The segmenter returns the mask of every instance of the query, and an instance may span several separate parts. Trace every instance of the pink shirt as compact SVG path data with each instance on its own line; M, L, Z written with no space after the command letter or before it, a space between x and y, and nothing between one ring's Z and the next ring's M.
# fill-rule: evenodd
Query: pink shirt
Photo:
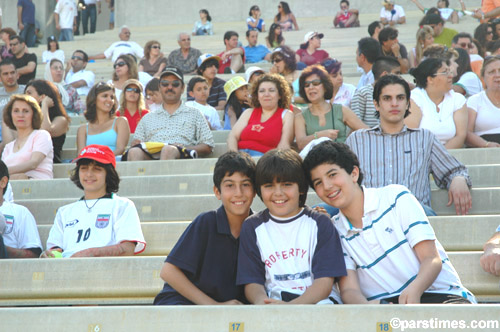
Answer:
M16 141L11 142L6 145L2 155L2 159L8 167L15 166L27 162L31 159L32 152L39 152L44 153L45 157L35 170L29 171L25 173L28 177L36 179L53 179L53 147L50 134L44 130L34 130L28 138L26 142L20 150L16 152L13 152L14 145Z

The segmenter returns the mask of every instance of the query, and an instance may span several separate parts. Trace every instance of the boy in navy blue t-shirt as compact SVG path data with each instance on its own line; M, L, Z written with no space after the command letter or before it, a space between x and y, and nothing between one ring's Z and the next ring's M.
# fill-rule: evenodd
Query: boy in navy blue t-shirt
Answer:
M166 259L160 275L165 282L164 288L156 297L154 301L156 305L200 304L205 305L214 304L241 304L246 302L242 287L236 285L237 262L240 232L243 222L251 212L250 207L255 196L254 184L255 170L255 162L248 154L239 152L227 152L219 158L214 169L214 192L217 198L222 201L222 205L219 209L202 213L190 224Z

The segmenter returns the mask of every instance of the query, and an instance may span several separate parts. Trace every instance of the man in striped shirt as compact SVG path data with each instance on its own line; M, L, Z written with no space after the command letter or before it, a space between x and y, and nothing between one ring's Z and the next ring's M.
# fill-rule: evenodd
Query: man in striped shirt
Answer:
M350 135L346 142L358 157L365 176L363 184L367 187L382 187L391 184L400 184L408 187L422 205L427 215L436 215L430 206L431 200L431 195L429 173L433 175L434 180L439 188L448 189L449 200L447 205L455 204L456 214L466 214L470 208L472 200L469 188L471 184L466 167L455 158L449 154L445 148L430 131L423 129L409 129L404 124L404 119L409 113L410 89L408 83L396 75L386 75L379 79L374 88L374 103L380 118L380 125L370 129L359 130Z

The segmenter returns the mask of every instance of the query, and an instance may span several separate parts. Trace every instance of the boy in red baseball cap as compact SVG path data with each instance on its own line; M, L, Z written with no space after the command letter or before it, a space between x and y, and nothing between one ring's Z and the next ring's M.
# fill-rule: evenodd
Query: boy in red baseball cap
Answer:
M97 145L90 145L82 149L78 157L74 160L77 164L71 175L71 179L79 189L83 189L84 195L80 200L59 208L47 241L47 250L40 256L45 259L54 257L53 251L62 252L62 257L90 257L113 256L126 256L141 253L145 248L146 244L143 236L137 211L133 202L115 194L118 190L120 179L115 169L116 163L114 154L107 146Z

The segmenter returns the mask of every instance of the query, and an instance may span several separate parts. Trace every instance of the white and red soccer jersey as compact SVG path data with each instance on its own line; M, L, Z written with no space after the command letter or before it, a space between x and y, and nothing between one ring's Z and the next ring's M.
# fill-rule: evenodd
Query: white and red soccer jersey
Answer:
M80 200L62 207L58 209L54 224L51 229L47 242L47 249L55 247L60 247L63 251L63 257L69 257L78 252L85 249L113 245L126 241L136 242L135 255L145 250L146 243L143 236L137 211L133 202L128 199L114 194L97 200Z
M0 212L4 215L6 223L6 228L3 236L5 245L12 248L21 249L38 248L43 249L41 243L36 223L34 217L26 207L5 201L0 207Z

